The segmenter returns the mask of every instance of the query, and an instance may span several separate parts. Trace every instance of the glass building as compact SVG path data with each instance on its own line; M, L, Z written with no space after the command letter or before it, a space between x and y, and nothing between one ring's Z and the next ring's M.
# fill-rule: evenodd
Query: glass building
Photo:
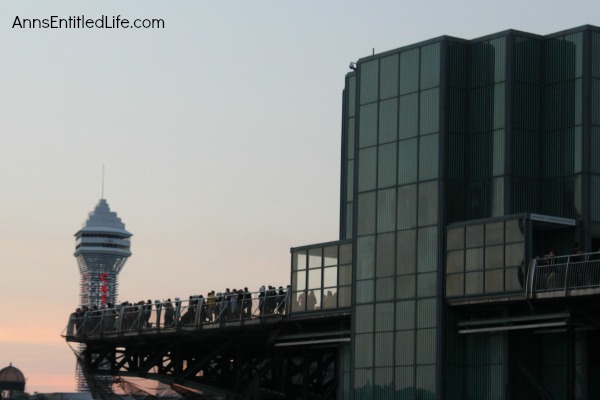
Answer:
M600 27L585 26L545 36L511 30L472 40L445 36L359 59L346 76L343 94L340 241L292 248L292 288L296 312L326 312L329 307L347 308L351 315L351 342L342 347L339 397L347 399L600 399L600 292L590 286L586 291L565 289L544 298L533 285L532 260L553 250L558 255L568 255L576 242L585 254L600 248Z

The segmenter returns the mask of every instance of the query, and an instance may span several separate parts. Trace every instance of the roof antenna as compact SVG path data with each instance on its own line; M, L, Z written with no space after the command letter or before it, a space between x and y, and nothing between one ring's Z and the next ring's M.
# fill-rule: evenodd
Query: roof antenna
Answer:
M103 164L102 169L102 186L101 195L101 199L104 199L104 185L105 171L105 167Z

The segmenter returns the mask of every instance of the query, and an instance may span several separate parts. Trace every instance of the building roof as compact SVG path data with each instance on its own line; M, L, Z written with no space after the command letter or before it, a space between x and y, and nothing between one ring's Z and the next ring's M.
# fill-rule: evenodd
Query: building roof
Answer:
M11 363L8 367L3 368L0 372L0 390L15 390L24 391L25 385L25 378L22 372L18 368L13 367Z
M105 199L100 199L94 210L88 214L88 219L84 223L82 228L75 235L85 232L108 233L116 233L125 236L132 236L132 234L125 229L125 225L117 215L117 213L111 211L107 202Z

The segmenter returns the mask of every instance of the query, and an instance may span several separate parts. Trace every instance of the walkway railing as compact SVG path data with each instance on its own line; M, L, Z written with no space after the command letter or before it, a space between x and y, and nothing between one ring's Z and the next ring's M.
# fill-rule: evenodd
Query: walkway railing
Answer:
M148 332L171 331L186 327L191 328L237 321L281 317L288 313L290 290L285 293L251 292L240 294L230 294L224 293L222 297L206 298L192 298L188 300L178 300L171 302L160 302L120 306L114 308L91 310L78 315L74 313L70 316L66 330L66 337L83 337L126 333L131 332Z
M596 252L550 257L538 258L531 261L527 287L530 294L534 292L558 292L563 291L565 296L572 290L594 288L600 288L600 253Z

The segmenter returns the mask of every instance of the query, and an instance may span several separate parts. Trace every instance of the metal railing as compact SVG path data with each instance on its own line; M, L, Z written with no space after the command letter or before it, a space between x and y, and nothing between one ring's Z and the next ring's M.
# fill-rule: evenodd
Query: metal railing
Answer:
M528 277L528 283L527 287L530 294L534 292L542 292L563 291L564 295L568 295L569 291L579 289L600 288L600 252L586 253L540 258L535 259L531 261Z
M130 305L122 305L111 308L106 308L71 314L65 332L66 337L84 337L127 333L132 332L148 332L171 331L183 328L195 329L207 325L221 324L226 322L243 321L258 319L282 317L289 313L289 301L290 291L286 289L285 293L258 292L236 293L224 293L220 296L206 298L200 297L193 297L187 300L177 300L170 302L141 303Z

